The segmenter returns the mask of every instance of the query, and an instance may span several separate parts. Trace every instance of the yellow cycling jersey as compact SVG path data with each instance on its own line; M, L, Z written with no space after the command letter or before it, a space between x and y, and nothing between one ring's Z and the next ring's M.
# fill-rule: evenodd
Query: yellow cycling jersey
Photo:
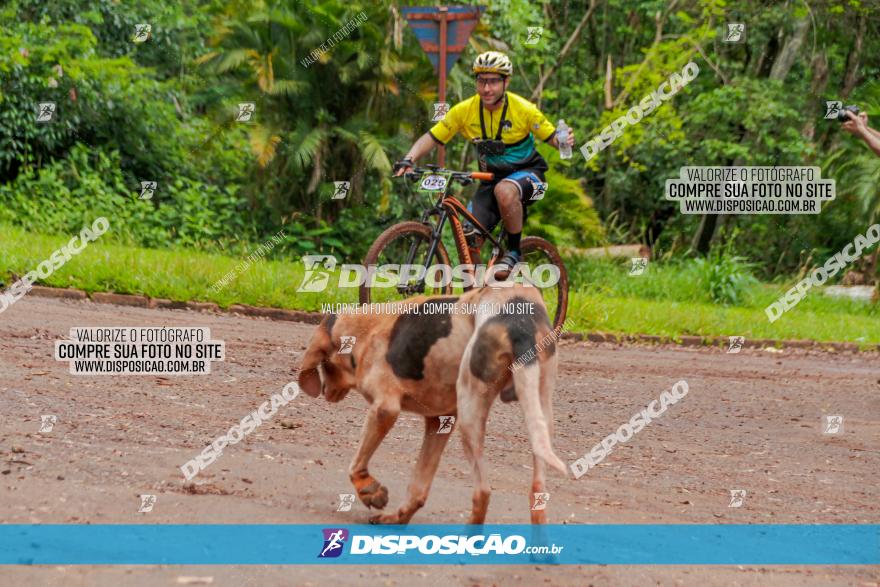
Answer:
M501 155L484 157L489 170L498 169L510 170L531 167L537 162L546 169L546 164L535 149L533 136L545 141L550 140L555 134L555 128L534 104L518 95L508 91L505 94L508 104L500 139L505 143L505 153ZM447 113L429 132L436 142L444 145L459 132L470 141L486 138L494 139L501 123L502 107L492 111L483 108L483 114L486 136L483 136L480 120L481 98L476 95L455 105Z
M501 140L508 145L519 143L531 133L544 141L551 139L556 129L533 103L512 92L506 92L508 103L508 109L505 119L510 122L502 130ZM446 144L458 131L470 140L483 138L480 123L480 95L476 95L455 105L447 113L429 132L439 143ZM494 138L500 122L502 107L491 112L484 108L483 112L487 138Z

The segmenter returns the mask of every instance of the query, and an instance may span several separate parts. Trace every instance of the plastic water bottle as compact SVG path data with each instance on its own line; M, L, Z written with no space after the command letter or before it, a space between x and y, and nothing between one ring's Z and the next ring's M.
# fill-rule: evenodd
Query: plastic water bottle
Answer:
M559 146L559 151L561 159L570 159L572 156L572 151L571 147L568 143L569 135L569 127L565 124L564 120L560 119L557 128L557 138Z

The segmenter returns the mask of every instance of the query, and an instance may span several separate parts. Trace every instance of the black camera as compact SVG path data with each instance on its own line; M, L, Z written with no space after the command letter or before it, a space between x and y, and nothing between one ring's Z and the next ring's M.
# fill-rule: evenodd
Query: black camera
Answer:
M506 147L503 141L499 140L483 139L485 140L475 140L474 142L477 148L478 153L482 156L494 156L503 155Z
M841 123L845 122L849 120L845 113L848 111L852 113L855 117L859 114L860 110L857 106L853 105L848 105L839 110L837 114L836 120Z

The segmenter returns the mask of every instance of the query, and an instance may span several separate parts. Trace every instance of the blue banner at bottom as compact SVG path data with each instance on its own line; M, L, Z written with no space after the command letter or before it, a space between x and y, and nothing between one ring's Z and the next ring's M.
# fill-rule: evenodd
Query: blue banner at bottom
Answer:
M296 564L464 564L745 565L880 565L880 525L487 525L483 526L437 525L382 526L360 525L337 526L323 525L0 525L0 565L137 564L233 564L237 565Z

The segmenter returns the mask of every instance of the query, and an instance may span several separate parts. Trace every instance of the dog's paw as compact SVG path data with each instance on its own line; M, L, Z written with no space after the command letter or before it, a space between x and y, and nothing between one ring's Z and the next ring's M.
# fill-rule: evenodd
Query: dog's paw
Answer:
M501 392L500 397L501 401L507 403L517 401L517 397L515 389L513 386L506 388Z
M362 502L369 508L374 508L381 509L385 507L389 500L387 487L383 486L376 480L372 478L372 481L363 487L358 488L358 494Z

